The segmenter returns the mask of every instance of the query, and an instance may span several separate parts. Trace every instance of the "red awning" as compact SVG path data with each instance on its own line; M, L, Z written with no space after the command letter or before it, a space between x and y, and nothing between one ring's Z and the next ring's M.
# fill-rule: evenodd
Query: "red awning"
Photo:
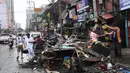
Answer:
M102 17L105 19L109 19L114 17L110 14L104 14Z

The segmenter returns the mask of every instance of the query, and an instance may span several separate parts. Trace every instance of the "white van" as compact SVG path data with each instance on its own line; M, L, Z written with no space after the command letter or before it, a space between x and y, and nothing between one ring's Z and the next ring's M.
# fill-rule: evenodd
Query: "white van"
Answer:
M41 36L41 32L30 32L30 36L34 38L36 38L38 36L42 37Z

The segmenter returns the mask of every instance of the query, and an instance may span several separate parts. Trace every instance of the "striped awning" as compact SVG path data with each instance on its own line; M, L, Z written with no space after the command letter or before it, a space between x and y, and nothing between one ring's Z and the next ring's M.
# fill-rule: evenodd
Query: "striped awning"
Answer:
M102 17L105 19L109 19L114 17L110 14L104 14Z

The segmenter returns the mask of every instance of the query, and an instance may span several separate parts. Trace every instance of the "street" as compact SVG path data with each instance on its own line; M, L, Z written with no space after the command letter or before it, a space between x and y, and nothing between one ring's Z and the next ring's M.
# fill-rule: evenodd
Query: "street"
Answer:
M89 73L121 73L130 73L130 0L0 0L0 73L54 73L58 72L63 73L80 73L84 72ZM56 71L57 72L53 72L53 70Z
M19 59L19 62L16 61L17 51L16 53L17 49L14 47L13 49L9 49L8 45L2 44L0 44L0 73L45 73L43 69L36 70L34 71L33 69L25 68L21 68L19 67L19 63L22 63L27 61L27 56L28 55L24 54L24 59L23 60ZM130 52L129 54L130 50L130 49L122 49L123 55L122 55L124 59L125 60L117 61L124 64L130 65L129 60L130 62L130 56L129 58Z
M13 49L9 49L8 45L4 45L0 44L0 71L8 59L10 54L11 54L12 51L13 53Z
M27 61L26 58L27 60L25 53L24 55L24 59L23 60L19 59L19 61L20 62L16 61L16 55L17 51L16 53L17 49L14 47L13 49L9 49L8 45L6 45L0 44L0 73L44 73L43 70L37 71L38 70L34 71L32 69L28 69L27 67L27 69L23 69L19 67L19 63L27 62L25 61Z

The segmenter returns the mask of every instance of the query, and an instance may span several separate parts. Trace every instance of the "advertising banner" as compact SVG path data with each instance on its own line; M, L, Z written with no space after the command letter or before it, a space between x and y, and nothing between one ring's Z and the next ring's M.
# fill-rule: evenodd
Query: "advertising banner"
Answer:
M130 0L120 0L120 10L125 10L130 8Z

